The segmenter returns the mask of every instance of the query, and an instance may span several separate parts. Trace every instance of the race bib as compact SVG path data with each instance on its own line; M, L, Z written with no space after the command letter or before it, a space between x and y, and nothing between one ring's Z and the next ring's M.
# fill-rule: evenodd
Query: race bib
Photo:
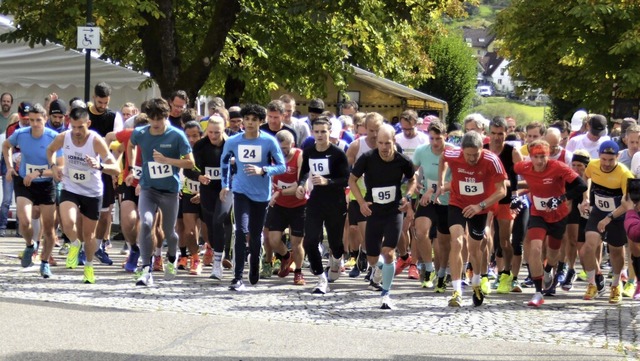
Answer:
M138 179L139 180L142 175L142 167L140 166L134 166L132 170L133 175L134 179Z
M49 168L48 167L47 165L34 165L26 163L26 174L28 174L42 170L43 171Z
M533 201L535 209L542 211L546 210L550 199L552 198L550 197L545 198L534 196L533 197Z
M238 155L239 160L244 163L257 163L261 162L262 158L262 147L258 145L239 145L238 150L239 154Z
M329 169L329 160L325 158L326 159L309 159L309 164L310 172L315 175L322 175L322 176L330 174Z
M74 169L70 169L69 172L69 177L73 183L84 183L88 181L90 175L88 171L83 171Z
M205 167L205 175L206 175L212 180L220 180L221 178L221 171L220 167Z
M172 167L169 165L151 161L148 164L149 175L151 179L160 179L169 177L173 176Z
M606 212L612 212L617 208L616 205L615 201L613 197L600 196L600 195L595 194L595 206L600 210Z
M277 182L277 187L280 189L284 190L292 187L296 188L297 187L297 183L287 183L280 181Z
M186 182L186 186L189 191L194 194L199 192L200 182L191 180L192 179L187 179Z
M484 193L483 183L459 181L459 185L460 191L461 194L467 196L472 196L479 195Z
M381 204L387 204L392 202L396 200L396 186L389 186L387 187L372 187L372 198L374 203Z

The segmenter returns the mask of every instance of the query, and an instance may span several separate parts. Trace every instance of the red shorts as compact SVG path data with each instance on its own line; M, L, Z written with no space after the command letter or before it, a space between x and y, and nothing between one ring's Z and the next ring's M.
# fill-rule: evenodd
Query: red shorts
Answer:
M499 220L514 220L515 216L513 212L512 212L510 208L510 204L496 204L494 210L493 208L495 218Z

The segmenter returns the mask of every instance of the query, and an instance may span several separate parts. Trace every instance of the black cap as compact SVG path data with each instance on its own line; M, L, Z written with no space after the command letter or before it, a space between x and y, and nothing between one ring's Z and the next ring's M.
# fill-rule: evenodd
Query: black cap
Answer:
M589 115L589 120L590 132L595 136L599 136L601 137L607 135L607 122L606 118L602 115L598 114Z
M31 103L27 102L21 102L18 107L18 112L20 116L24 118L28 117L29 110L34 106Z
M67 111L67 107L65 102L61 100L58 99L51 102L49 108L49 115L59 114L64 115L65 115Z

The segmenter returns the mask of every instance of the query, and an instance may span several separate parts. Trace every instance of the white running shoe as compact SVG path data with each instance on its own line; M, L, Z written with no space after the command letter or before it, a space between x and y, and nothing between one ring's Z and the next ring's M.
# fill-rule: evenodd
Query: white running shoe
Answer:
M328 281L325 277L319 276L318 278L318 282L314 288L312 293L319 294L325 294L330 291L329 290Z
M212 279L218 280L222 280L223 270L221 262L217 261L214 261L211 274L209 278Z

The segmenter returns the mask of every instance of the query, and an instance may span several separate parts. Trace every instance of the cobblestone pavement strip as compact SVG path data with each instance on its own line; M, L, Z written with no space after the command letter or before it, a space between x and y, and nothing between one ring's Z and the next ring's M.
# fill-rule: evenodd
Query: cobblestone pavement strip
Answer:
M627 298L619 305L609 305L607 293L598 300L588 302L582 300L585 284L579 282L572 292L559 291L555 297L546 297L546 303L537 310L525 305L534 290L527 289L521 294L498 295L494 293L488 296L481 307L473 307L469 288L464 293L464 307L457 309L446 307L450 291L439 295L430 290L420 289L418 281L408 280L405 273L397 277L391 293L397 309L392 311L379 310L380 293L367 290L362 277L354 280L345 275L331 285L331 292L325 295L310 294L314 279L306 270L307 286L293 286L291 276L282 280L275 276L252 287L247 283L247 291L240 293L227 290L232 274L226 269L223 282L208 279L210 268L206 267L201 276L190 276L184 271L180 271L175 281L165 282L161 273L154 273L156 285L148 288L136 287L132 276L119 267L125 259L113 251L114 266L96 265L96 285L81 284L82 266L75 270L64 269L64 258L53 251L60 266L52 267L53 277L46 281L38 275L39 265L21 269L17 254L23 247L20 240L13 238L3 238L0 242L0 297L6 298L36 300L121 309L174 312L314 324L455 336L462 338L505 339L517 341L612 349L632 357L639 357L640 303ZM116 242L113 249L118 251L120 242Z

